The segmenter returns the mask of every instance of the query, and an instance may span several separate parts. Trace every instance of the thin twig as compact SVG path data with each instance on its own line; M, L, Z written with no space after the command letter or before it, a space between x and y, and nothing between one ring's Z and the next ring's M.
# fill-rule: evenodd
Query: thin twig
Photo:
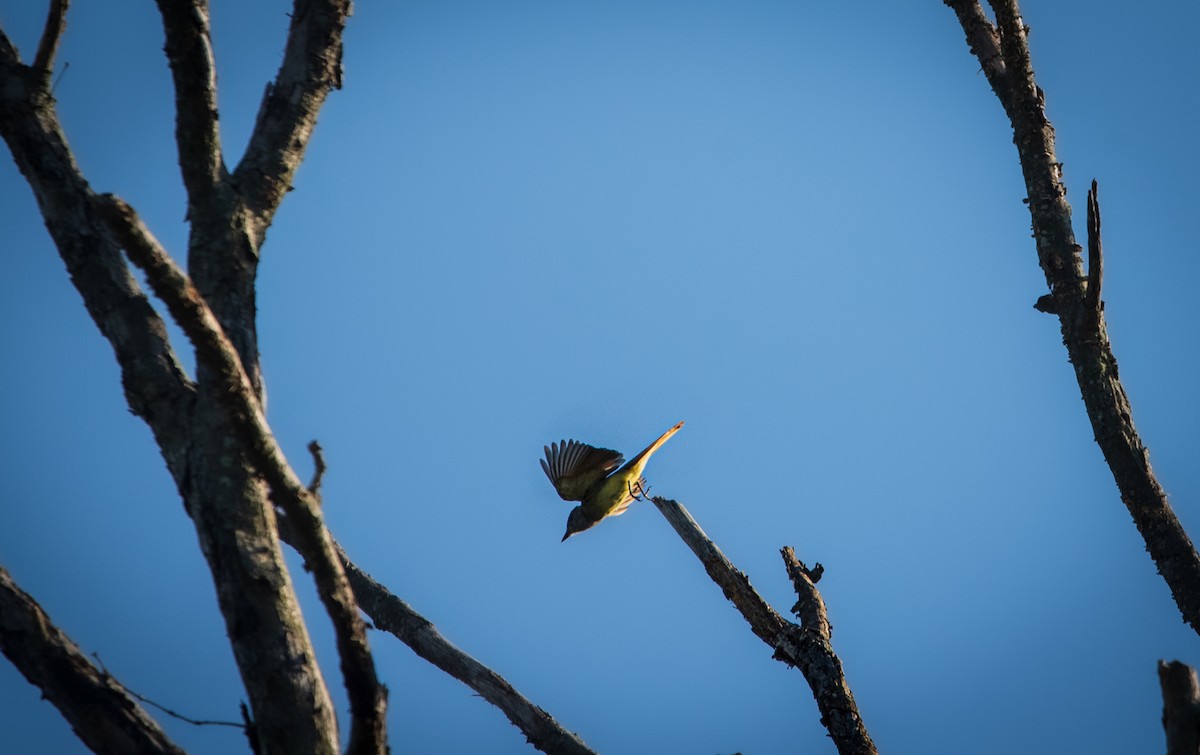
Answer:
M314 471L312 479L308 486L308 490L315 496L319 496L319 490L325 473L327 469L326 461L323 453L323 449L317 441L314 440L309 443L307 447L313 458L314 464Z
M153 707L174 718L196 726L216 725L244 729L244 724L233 722L217 720L194 719L166 707L126 686L125 692L140 701ZM111 676L99 653L93 651L92 656L95 660L101 672L106 676Z

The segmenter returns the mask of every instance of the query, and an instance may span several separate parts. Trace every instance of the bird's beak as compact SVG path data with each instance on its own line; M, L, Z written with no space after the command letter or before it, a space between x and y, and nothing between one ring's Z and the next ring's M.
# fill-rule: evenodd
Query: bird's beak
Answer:
M569 530L562 538L560 542L565 542L573 533L572 534Z

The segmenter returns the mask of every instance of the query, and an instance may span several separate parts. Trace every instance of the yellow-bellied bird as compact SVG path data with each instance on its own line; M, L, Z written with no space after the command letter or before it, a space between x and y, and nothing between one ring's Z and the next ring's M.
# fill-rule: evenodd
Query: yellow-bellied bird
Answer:
M644 495L646 482L642 472L650 456L684 425L682 421L666 432L622 467L623 455L615 450L598 448L570 439L544 448L546 460L540 460L541 466L562 499L581 503L569 513L566 532L562 540L592 527L606 517L622 514L635 499Z

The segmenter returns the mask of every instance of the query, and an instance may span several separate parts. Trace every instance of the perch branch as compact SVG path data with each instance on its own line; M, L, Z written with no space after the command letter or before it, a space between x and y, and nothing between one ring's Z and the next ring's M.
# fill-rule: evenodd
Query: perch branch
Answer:
M1118 375L1118 366L1108 337L1100 307L1099 213L1096 205L1094 286L1087 292L1080 247L1075 241L1060 163L1056 159L1054 129L1046 117L1044 97L1034 78L1025 26L1015 0L992 0L1005 72L1003 86L992 85L1010 120L1022 170L1038 257L1050 290L1051 300L1039 300L1041 310L1056 314L1094 434L1126 506L1144 540L1153 561L1166 582L1185 621L1200 634L1200 557L1171 507L1149 463L1149 455L1134 426L1131 407ZM978 33L963 17L973 18L983 14L978 0L943 0L957 13L972 51L988 71L988 62L977 46Z
M786 569L800 598L794 609L803 623L799 626L784 619L754 590L745 574L737 569L707 536L683 506L675 501L653 496L652 501L687 545L700 560L708 574L749 623L752 631L774 650L774 658L799 669L809 684L822 716L821 720L841 755L873 755L877 750L867 731L843 672L840 660L833 651L830 642L830 628L823 600L814 585L823 571L819 565L811 570L796 560L792 548L784 548L782 552Z
M97 206L132 261L144 271L150 284L194 346L198 360L220 377L225 405L249 457L270 486L275 501L295 523L296 547L312 570L319 594L334 626L352 716L349 753L386 752L384 709L386 694L377 679L369 649L365 626L314 496L293 471L271 433L249 379L236 352L200 293L124 201L110 194L97 198Z
M57 708L87 747L95 752L118 753L160 753L164 755L182 755L183 751L171 741L154 720L130 697L128 692L114 677L96 668L73 641L55 625L34 599L19 588L5 569L0 566L0 650L28 680L42 691L43 696Z

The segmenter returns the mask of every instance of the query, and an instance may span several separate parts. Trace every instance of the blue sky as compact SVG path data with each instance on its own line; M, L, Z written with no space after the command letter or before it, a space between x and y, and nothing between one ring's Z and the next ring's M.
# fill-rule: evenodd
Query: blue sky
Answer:
M271 424L303 477L310 471L304 444L316 437L328 451L325 505L331 529L359 564L599 751L617 753L832 752L803 677L773 660L657 512L647 505L560 544L567 512L536 464L543 445L567 436L632 454L681 418L688 424L648 465L653 492L679 500L779 611L795 602L777 552L785 544L827 567L822 586L848 677L876 743L894 753L1021 752L1153 752L1162 750L1156 660L1200 661L1197 645L1147 556L1094 442L1054 319L1031 308L1043 291L1011 132L950 11L940 3L359 2L346 35L346 87L329 98L304 165L267 239L260 276L260 334ZM79 303L16 167L0 160L0 470L0 561L78 643L138 692L193 717L235 719L242 694L196 539L146 427L125 409L114 358ZM1025 1L1035 62L1081 232L1086 183L1099 178L1104 216L1106 316L1139 428L1184 526L1200 532L1195 285L1200 269L1193 219L1198 197L1196 5ZM56 94L67 133L94 188L124 196L180 258L185 204L173 148L170 81L153 3L117 1L72 7ZM391 737L397 752L531 752L500 713L387 635L372 635L378 666L391 691ZM223 142L235 161L281 53L288 3L214 3ZM7 663L0 663L0 732L12 754L83 751L59 716ZM0 0L0 22L29 59L45 4ZM226 752L244 745L236 730L194 728L162 719L172 736L194 752ZM326 621L298 569L306 609L344 712Z

